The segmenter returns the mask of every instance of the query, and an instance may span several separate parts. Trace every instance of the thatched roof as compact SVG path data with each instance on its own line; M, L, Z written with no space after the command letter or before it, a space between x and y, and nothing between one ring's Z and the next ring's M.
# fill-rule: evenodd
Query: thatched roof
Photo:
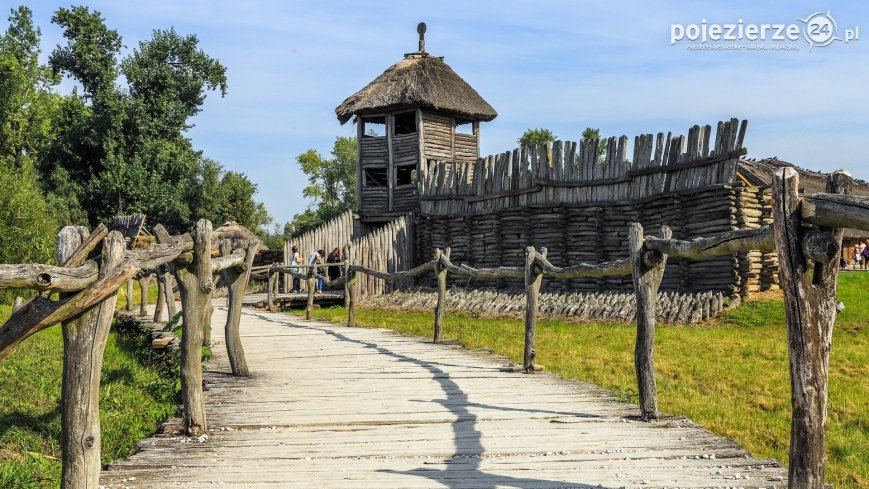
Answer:
M819 172L805 169L788 162L773 157L759 160L744 158L739 161L738 173L750 183L757 186L771 185L773 173L781 167L791 167L799 171L800 181L800 192L807 194L826 192L827 173ZM852 194L858 196L869 196L869 183L855 177L852 188Z
M774 157L760 160L746 158L740 160L738 172L741 177L754 186L760 186L771 185L774 172L783 167L792 167L799 172L800 180L800 193L809 194L826 192L826 184L828 174L801 168L788 162L783 161ZM869 195L869 182L855 178L852 187L852 195L865 197ZM844 234L846 238L855 238L862 239L869 238L869 232L855 229L845 229Z
M408 108L426 108L448 113L470 120L490 121L497 116L497 112L466 82L455 73L441 58L430 56L426 53L412 53L391 67L365 87L342 102L335 110L337 117L341 124L346 123L354 114L369 114Z
M235 221L228 221L213 231L211 236L212 248L216 250L219 246L220 241L224 239L231 239L231 249L241 248L246 249L252 240L262 241L255 234ZM259 250L265 250L269 249L264 244L260 244Z

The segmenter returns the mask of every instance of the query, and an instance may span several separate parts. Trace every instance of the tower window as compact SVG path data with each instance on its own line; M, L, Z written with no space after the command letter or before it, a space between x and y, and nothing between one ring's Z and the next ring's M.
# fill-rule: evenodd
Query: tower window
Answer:
M456 121L455 132L457 133L464 134L473 135L473 121L462 121L457 119Z
M404 113L395 114L394 119L395 126L394 129L394 134L399 135L417 133L416 112L406 112Z
M408 165L404 166L400 166L396 167L396 185L399 186L405 185L409 185L417 183L417 174L416 165Z
M378 168L376 169L365 169L364 174L364 181L365 187L387 187L387 171L384 167L383 169Z
M386 123L385 116L376 116L372 117L362 117L361 120L363 137L378 137L383 136L387 133L385 131Z

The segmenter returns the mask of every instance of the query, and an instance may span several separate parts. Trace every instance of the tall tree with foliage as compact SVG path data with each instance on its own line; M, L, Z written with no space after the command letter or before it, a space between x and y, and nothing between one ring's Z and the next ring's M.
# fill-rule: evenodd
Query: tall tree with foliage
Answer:
M74 92L62 110L63 125L51 155L44 162L43 173L57 175L48 182L52 190L74 194L87 210L90 222L107 221L119 213L142 212L176 230L187 228L196 219L189 204L197 189L191 186L201 157L184 134L191 125L189 120L201 111L207 92L217 90L224 96L227 85L225 67L198 48L196 35L180 36L174 29L154 31L152 38L142 42L130 55L119 61L122 40L118 32L108 27L99 12L83 7L59 8L52 20L64 29L66 45L56 47L48 60L57 73L69 76L81 84L82 92ZM127 83L126 87L119 86L120 74Z
M51 122L61 98L50 89L58 80L46 66L41 65L38 60L40 36L39 29L34 26L30 9L23 6L11 10L8 27L0 37L0 187L3 191L0 195L0 262L9 263L43 262L50 259L57 225L40 185L39 175L35 170L35 164L52 137Z
M348 210L355 210L357 206L356 185L356 137L336 137L331 153L332 158L324 158L318 151L311 149L298 156L297 160L303 172L307 175L309 183L303 190L303 195L313 201L307 210L294 216L291 226L293 234L298 234L315 227L335 217Z
M527 129L517 141L520 147L524 148L551 143L558 138L549 130L540 128L538 129Z

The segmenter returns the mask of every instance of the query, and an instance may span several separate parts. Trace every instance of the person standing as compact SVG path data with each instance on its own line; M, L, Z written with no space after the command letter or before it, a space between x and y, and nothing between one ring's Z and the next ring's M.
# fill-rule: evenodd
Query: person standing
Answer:
M861 244L862 248L861 252L862 262L863 269L869 269L869 240L865 240L867 241Z
M298 273L302 273L301 264L302 259L297 246L293 245L291 249L290 262L290 266L294 271ZM301 281L299 277L293 276L292 283L292 288L291 293L297 293L301 292Z
M325 251L321 249L311 255L308 262L309 268L309 274L321 274L320 272L319 265L323 264L325 255ZM323 289L324 283L322 279L317 279L316 287L316 291L321 293Z
M329 255L326 260L326 262L332 264L336 264L341 262L341 253L339 248L335 247ZM336 265L328 266L328 277L330 282L338 279L341 274L340 267Z

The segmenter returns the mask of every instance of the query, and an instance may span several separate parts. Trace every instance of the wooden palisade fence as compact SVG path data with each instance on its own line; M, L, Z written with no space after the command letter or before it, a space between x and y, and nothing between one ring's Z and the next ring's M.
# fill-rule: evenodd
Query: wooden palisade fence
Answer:
M792 392L792 419L789 468L789 488L824 488L824 446L828 384L828 360L836 309L836 290L842 227L869 230L869 199L850 196L851 177L846 171L837 171L829 177L827 193L800 197L798 193L798 174L793 168L785 168L775 173L773 186L774 218L773 226L727 232L717 236L684 241L671 238L671 230L663 225L658 237L645 235L640 224L630 225L628 258L596 264L582 263L567 267L556 267L547 260L547 250L527 247L524 267L473 268L466 265L455 265L450 260L450 249L436 249L433 259L410 270L392 273L377 270L348 261L343 264L345 275L331 284L345 286L345 303L348 307L348 326L354 326L361 274L395 282L434 272L438 287L438 296L434 324L434 343L441 342L447 273L479 279L523 279L526 294L524 368L527 374L537 370L535 343L537 304L542 276L561 278L632 276L637 306L636 321L635 364L641 416L645 421L658 417L657 391L654 368L655 300L668 257L704 258L754 250L777 252L781 268L781 282L785 297ZM274 266L274 273L292 273L309 281L309 287L317 277L328 282L328 278L311 270L307 273ZM311 319L314 293L309 293L306 318ZM349 246L344 249L344 257L355 256Z
M204 318L214 285L214 274L222 273L230 289L229 313L226 328L227 349L234 375L248 375L238 333L241 300L249 275L249 271L258 243L252 243L248 249L228 250L228 243L221 243L221 257L211 258L211 223L203 219L197 223L195 235L170 236L161 225L154 228L159 242L142 249L126 250L124 235L101 225L89 233L86 228L67 226L58 235L57 266L38 264L0 264L0 289L33 289L39 293L34 299L15 310L0 330L0 362L4 359L26 338L57 323L62 323L64 345L61 419L62 485L64 489L99 488L101 436L99 417L99 387L103 355L120 287L127 283L128 309L132 307L132 279L160 270L164 294L163 299L174 306L170 280L165 279L167 270L173 275L180 288L183 316L181 350L181 378L185 430L189 436L198 436L206 430L202 388L201 356ZM58 300L51 300L50 293L60 293Z

